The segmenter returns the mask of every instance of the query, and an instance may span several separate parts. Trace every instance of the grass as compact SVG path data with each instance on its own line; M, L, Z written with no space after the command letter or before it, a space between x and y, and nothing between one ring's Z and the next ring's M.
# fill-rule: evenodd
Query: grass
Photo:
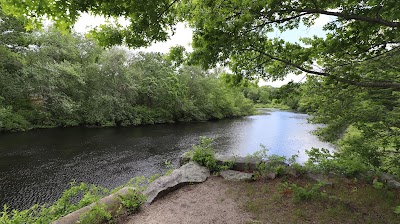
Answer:
M231 185L227 192L231 196L248 212L254 214L255 219L250 223L400 223L400 215L394 212L395 207L399 205L400 201L400 190L380 189L374 188L372 184L361 180L344 178L338 178L334 180L334 186L319 187L319 193L313 193L316 197L308 197L303 200L296 200L296 189L301 189L301 193L305 189L310 189L316 184L304 177L294 178L279 178L267 181L263 180L259 180L251 183L245 182L236 183ZM284 190L286 186L297 186L297 187Z

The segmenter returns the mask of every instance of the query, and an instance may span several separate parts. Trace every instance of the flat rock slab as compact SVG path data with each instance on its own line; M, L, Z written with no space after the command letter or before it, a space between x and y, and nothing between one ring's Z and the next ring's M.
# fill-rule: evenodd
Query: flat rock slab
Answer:
M152 182L149 187L142 193L148 197L146 203L148 204L152 203L155 199L164 195L171 191L172 191L186 184L195 183L199 183L203 182L210 176L210 172L208 168L201 166L195 162L191 161L182 166L178 169L174 170L170 175L161 177Z
M248 173L232 170L223 170L225 171L221 171L220 174L223 178L227 180L238 181L251 181L253 177L253 175L252 173Z

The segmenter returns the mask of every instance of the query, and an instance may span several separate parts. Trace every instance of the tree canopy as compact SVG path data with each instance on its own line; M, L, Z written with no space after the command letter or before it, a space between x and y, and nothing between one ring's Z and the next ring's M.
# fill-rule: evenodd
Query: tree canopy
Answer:
M146 46L153 42L168 39L168 33L178 21L187 21L194 31L193 42L194 51L190 58L192 62L199 63L208 68L220 63L229 64L236 73L249 78L264 77L274 80L281 79L289 73L306 73L324 77L330 81L364 87L387 88L400 89L400 79L397 64L386 59L398 58L400 37L400 4L395 0L379 1L375 0L357 1L324 1L320 0L310 1L271 0L265 1L243 0L218 0L212 1L174 0L139 1L132 0L120 1L106 1L102 0L78 1L35 0L31 1L1 0L2 7L8 12L18 16L25 16L29 25L38 24L44 15L55 21L57 26L67 29L75 23L80 14L87 12L96 15L101 15L111 18L122 17L130 21L130 25L124 27L115 22L110 22L92 31L92 35L104 45L109 46L123 43L133 47ZM301 24L311 26L320 15L332 16L333 20L324 26L326 37L303 38L300 43L290 43L278 38L270 38L267 34L277 29L281 31L296 29ZM372 63L380 72L371 72L362 68Z

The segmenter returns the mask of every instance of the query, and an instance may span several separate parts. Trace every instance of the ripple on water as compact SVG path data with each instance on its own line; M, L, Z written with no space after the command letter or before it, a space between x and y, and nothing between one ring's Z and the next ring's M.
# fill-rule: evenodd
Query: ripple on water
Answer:
M251 154L260 149L260 144L265 145L273 153L288 156L299 152L300 158L303 162L306 158L304 150L313 147L319 147L332 148L329 144L321 142L314 136L309 133L318 126L307 124L308 115L281 111L262 110L263 114L252 116L217 121L190 123L162 124L136 127L114 128L63 128L37 130L21 133L0 134L0 204L7 203L12 208L24 209L34 204L50 203L56 200L69 185L72 180L94 184L109 188L114 188L125 183L135 176L143 175L148 177L153 174L163 172L167 169L163 163L167 160L177 163L177 157L197 143L199 136L215 137L215 146L219 153L241 155Z

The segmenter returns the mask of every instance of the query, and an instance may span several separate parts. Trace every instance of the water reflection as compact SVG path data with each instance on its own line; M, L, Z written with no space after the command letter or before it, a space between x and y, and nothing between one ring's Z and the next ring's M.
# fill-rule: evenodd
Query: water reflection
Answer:
M131 178L138 175L148 176L165 171L164 163L167 159L176 164L176 157L190 149L192 145L197 143L199 136L210 136L216 138L216 147L220 153L240 155L250 154L260 149L260 144L264 145L269 149L269 153L290 156L294 154L299 154L299 161L306 161L304 150L316 147L332 148L329 144L321 142L314 136L309 133L316 127L307 123L307 115L281 111L269 111L263 110L263 114L248 117L206 122L169 124L122 128L76 128L35 130L31 132L0 134L0 204L8 203L12 208L26 208L36 203L46 203L54 201L68 187L71 180L101 185L108 188L113 188L126 182Z

